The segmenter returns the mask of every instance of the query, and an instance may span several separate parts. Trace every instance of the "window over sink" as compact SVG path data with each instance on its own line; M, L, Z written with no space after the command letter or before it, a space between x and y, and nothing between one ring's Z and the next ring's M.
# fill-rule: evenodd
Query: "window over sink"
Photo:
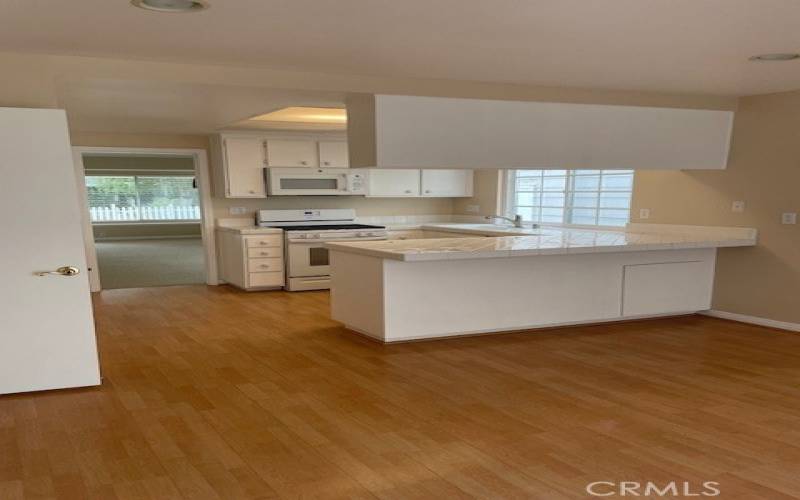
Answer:
M521 214L525 222L579 225L614 226L623 226L629 222L634 176L634 170L507 170L505 204L508 214Z

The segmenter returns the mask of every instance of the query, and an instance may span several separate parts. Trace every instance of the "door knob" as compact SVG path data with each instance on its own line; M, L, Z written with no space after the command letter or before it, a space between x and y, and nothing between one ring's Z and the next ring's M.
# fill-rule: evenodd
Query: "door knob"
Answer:
M35 274L38 276L58 275L67 276L74 276L79 274L80 272L78 268L74 266L62 266L54 271L50 271L36 272Z

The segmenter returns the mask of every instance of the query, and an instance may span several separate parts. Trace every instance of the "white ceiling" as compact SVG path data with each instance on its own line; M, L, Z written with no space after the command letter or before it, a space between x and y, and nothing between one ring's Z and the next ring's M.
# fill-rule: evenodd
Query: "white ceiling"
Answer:
M800 61L781 63L752 63L746 58L757 53L800 51L800 0L335 0L211 0L211 10L190 14L163 14L132 8L126 0L8 0L3 2L0 47L10 50L259 66L366 75L418 77L579 87L740 95L800 89Z

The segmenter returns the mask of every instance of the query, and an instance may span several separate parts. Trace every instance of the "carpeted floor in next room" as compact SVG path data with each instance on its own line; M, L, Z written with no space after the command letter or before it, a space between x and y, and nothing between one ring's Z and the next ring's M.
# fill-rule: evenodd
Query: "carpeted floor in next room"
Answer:
M173 238L171 239L156 239L101 241L96 242L100 280L103 289L113 289L194 284L205 283L202 240L198 238Z

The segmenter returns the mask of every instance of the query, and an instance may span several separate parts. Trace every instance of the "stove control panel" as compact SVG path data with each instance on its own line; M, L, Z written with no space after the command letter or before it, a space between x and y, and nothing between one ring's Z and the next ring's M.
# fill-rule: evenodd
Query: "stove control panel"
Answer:
M334 240L381 240L389 238L386 230L380 230L368 231L332 230L308 232L293 231L287 233L287 239L289 242L296 241L321 240L331 241Z

